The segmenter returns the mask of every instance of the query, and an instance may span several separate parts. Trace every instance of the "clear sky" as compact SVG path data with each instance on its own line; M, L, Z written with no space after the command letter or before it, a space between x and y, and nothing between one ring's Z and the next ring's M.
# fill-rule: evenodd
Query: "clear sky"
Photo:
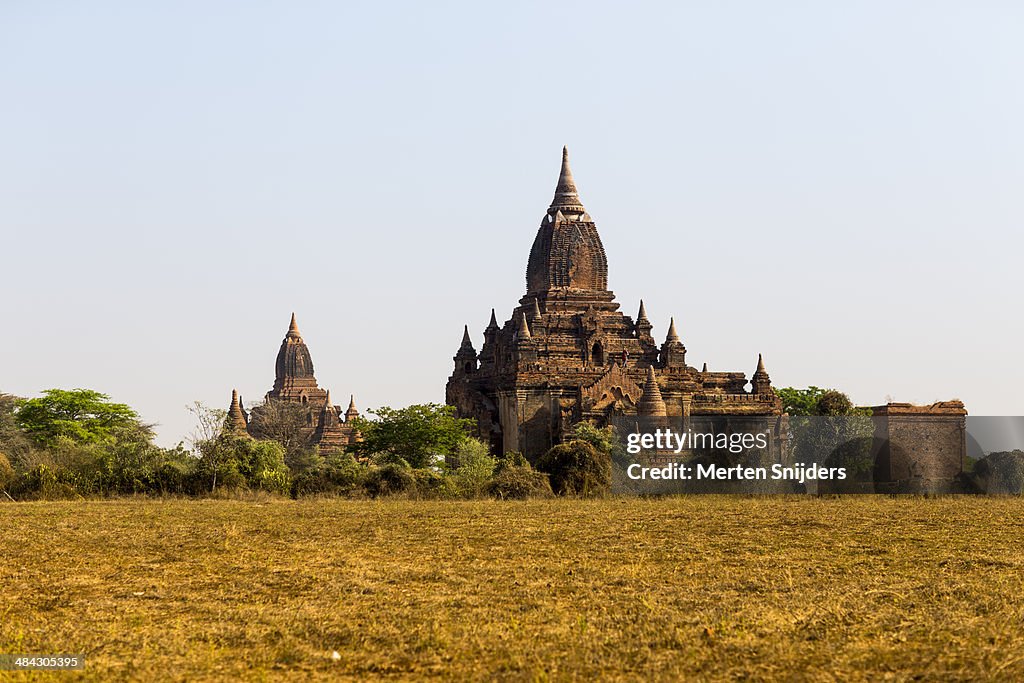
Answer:
M504 321L522 294L528 250L554 189L562 144L568 144L582 200L596 221L609 258L609 283L630 316L643 296L660 340L673 314L693 365L752 373L761 351L775 385L838 387L863 404L962 398L972 414L1024 414L1021 295L1024 284L1024 4L1017 2L713 2L615 3L63 2L0 1L0 227L3 281L0 390L28 397L48 387L93 387L137 408L169 445L192 429L185 405L195 399L226 408L233 387L251 404L273 386L275 354L294 310L322 384L342 402L353 392L360 408L439 401L466 322L478 349L492 305Z

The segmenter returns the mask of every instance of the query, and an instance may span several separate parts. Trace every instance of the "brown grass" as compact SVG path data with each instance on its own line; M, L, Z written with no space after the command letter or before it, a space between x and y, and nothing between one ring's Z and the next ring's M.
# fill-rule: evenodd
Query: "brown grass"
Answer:
M446 678L536 680L572 678L854 680L1023 680L1024 664L1024 501L1017 499L754 498L694 497L680 499L500 502L362 501L169 501L51 502L0 505L3 545L0 566L0 652L88 652L86 679Z

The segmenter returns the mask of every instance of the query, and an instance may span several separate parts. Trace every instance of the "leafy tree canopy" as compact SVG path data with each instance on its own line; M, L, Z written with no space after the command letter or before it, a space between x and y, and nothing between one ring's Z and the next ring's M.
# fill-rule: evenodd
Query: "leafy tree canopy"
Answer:
M837 390L831 389L824 389L814 386L803 389L790 387L774 389L778 396L782 399L784 411L792 416L849 416L871 414L865 409L857 409L847 395Z
M456 418L454 407L431 403L413 405L398 409L384 407L369 411L380 419L374 420L356 418L352 421L363 439L350 447L352 451L360 455L388 454L402 458L413 468L427 467L434 464L438 456L452 455L461 443L466 439L473 424L473 420Z
M112 403L107 395L92 390L82 389L67 390L47 389L42 397L21 401L14 416L18 424L33 440L44 446L52 445L63 437L79 443L98 443L111 441L120 430L149 432L149 429L140 423L138 414L126 404Z

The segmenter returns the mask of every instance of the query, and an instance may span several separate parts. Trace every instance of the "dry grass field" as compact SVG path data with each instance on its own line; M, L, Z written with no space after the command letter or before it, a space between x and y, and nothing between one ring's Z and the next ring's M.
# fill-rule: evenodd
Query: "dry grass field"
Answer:
M3 555L0 565L0 652L87 652L87 669L71 676L91 680L329 679L420 678L539 680L584 679L813 680L1024 680L1024 501L1017 499L848 497L843 499L692 497L680 499L510 502L129 500L102 502L49 502L0 505Z

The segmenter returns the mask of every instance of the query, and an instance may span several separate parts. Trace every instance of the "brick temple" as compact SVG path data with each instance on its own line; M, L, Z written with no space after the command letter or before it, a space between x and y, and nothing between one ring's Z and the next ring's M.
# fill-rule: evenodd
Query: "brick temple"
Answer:
M586 420L601 426L620 416L664 417L713 416L747 417L780 421L782 409L760 355L749 383L744 372L708 371L706 362L701 370L686 363L687 352L673 319L662 344L657 343L642 300L635 320L621 312L608 283L608 261L596 225L581 202L569 164L567 149L563 149L561 169L553 200L543 216L530 252L526 272L526 291L508 320L499 326L493 308L479 353L475 350L467 326L455 358L455 368L446 386L446 400L463 417L475 419L477 436L490 443L494 453L518 451L533 459L565 439L576 423Z
M259 412L273 409L275 401L302 406L304 410L306 441L309 445L318 447L321 452L338 452L358 437L351 423L352 419L359 416L352 395L348 408L342 414L341 407L332 403L329 391L322 389L315 378L311 354L298 329L294 312L289 327L277 355L273 388L266 394L264 403L252 409L252 417L246 413L237 391L233 391L227 421L228 430L237 434L247 434L258 438Z

